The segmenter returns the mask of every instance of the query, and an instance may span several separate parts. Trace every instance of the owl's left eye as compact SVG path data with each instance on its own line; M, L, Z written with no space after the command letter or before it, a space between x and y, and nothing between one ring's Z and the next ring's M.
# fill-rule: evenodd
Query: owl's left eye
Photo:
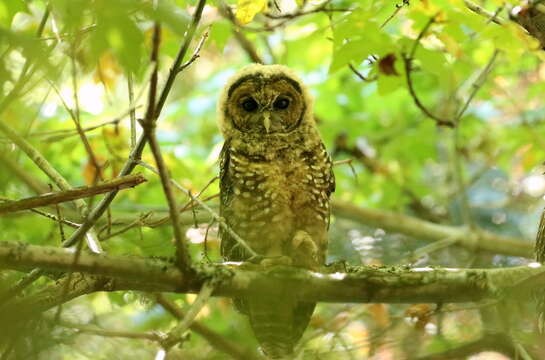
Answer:
M253 112L254 111L258 108L258 103L251 97L244 100L241 105L243 109L249 112Z
M284 97L279 97L281 98L276 99L273 105L275 109L279 109L281 110L285 109L289 106L290 100Z

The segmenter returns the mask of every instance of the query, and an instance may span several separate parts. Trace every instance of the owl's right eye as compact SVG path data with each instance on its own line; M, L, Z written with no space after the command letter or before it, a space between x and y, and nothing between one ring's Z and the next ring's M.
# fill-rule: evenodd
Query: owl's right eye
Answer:
M258 109L258 103L252 98L247 98L247 99L243 101L241 105L244 110L248 112L252 112Z

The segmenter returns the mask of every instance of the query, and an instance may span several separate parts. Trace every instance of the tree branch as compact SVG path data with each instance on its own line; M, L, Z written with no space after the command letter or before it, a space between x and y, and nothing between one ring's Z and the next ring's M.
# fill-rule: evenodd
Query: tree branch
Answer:
M10 201L0 204L0 215L12 212L30 209L38 207L53 205L72 200L84 198L113 191L117 191L131 187L132 188L148 180L141 174L135 174L116 178L94 186L86 186L58 192L52 192L15 201Z
M229 355L233 358L239 360L256 360L260 358L251 351L242 348L236 343L228 341L218 334L214 332L204 325L198 322L194 322L190 325L190 329L204 338L215 348ZM185 315L175 303L171 301L162 294L158 294L156 297L157 302L167 311L180 320L184 319Z
M399 233L423 240L434 241L438 241L450 238L457 239L457 244L464 247L475 251L478 250L499 254L529 258L533 257L532 244L521 239L514 238L497 235L487 231L476 229L471 231L465 227L460 227L436 224L413 217L381 210L364 208L341 201L334 200L332 203L332 208L334 215L350 219L371 226L375 226L387 231Z
M265 268L258 265L234 263L201 266L199 274L184 274L170 262L154 258L86 253L82 253L78 262L73 262L74 250L45 246L30 245L14 242L0 242L0 268L15 269L34 267L60 271L69 270L113 278L108 280L101 280L102 286L96 286L98 280L92 280L95 285L88 288L85 293L96 291L140 290L151 291L198 292L204 282L212 276L219 279L213 295L233 297L250 296L256 293L278 296L275 292L288 286L306 301L376 303L463 302L497 298L507 294L514 297L522 295L526 289L545 284L545 268L536 263L518 267L491 269L459 269L388 267L357 267L349 269L349 273L318 273L291 267L278 266ZM72 298L72 285L65 298ZM49 298L50 304L61 300ZM523 284L525 288L518 288L518 284ZM91 277L83 276L90 281Z
M198 314L208 301L214 289L214 287L211 281L207 279L203 284L201 289L197 297L193 303L188 311L178 324L172 329L163 342L163 347L167 350L176 344L181 341L185 332L190 328Z
M36 148L22 137L13 129L2 121L0 121L0 131L4 133L14 143L44 172L61 190L72 190L71 186L64 178L47 160ZM87 207L84 201L79 199L75 201L77 207L82 213L82 217L86 211Z
M169 75L161 93L160 98L155 108L155 117L158 118L178 72L177 70L183 60L199 23L206 0L199 0L192 22L185 37L172 68L170 70ZM106 195L102 200L88 215L86 220L72 235L66 242L66 246L70 246L78 242L102 215L106 210L117 195L117 190ZM128 175L133 171L141 157L146 141L146 137L143 133L138 139L136 144L131 150L131 152L119 175L120 176Z
M155 22L152 40L153 47L152 48L151 59L154 69L151 75L148 100L148 106L144 120L141 123L144 131L144 135L147 139L152 153L157 166L164 195L168 204L170 217L172 218L172 227L176 248L177 262L181 269L185 271L191 271L191 259L185 241L185 236L182 230L179 220L179 213L176 200L173 193L170 183L170 174L162 155L159 143L156 134L156 126L157 114L155 101L156 97L159 65L158 61L161 31L160 23Z
M431 17L417 37L414 43L409 55L404 53L402 54L404 65L406 81L409 92L414 101L415 105L427 116L432 119L436 122L438 126L444 126L453 128L456 125L449 119L444 119L439 117L434 114L428 109L425 106L418 97L414 88L412 78L411 79L412 68L411 66L417 49L420 42L424 35L430 27L435 21L437 14Z

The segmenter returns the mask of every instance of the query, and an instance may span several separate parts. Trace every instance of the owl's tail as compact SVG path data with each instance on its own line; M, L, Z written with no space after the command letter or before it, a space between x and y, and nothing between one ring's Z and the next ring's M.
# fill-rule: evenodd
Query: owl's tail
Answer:
M288 357L293 353L293 349L302 336L309 322L315 307L315 303L292 302L288 299L268 299L260 297L247 301L250 322L255 335L265 355L272 359L280 359Z

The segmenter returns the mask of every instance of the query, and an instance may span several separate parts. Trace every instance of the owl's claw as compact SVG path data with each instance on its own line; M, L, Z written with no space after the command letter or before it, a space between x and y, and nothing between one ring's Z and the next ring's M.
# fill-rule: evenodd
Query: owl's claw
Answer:
M318 267L319 250L316 244L311 236L308 232L301 230L297 231L292 239L292 245L294 261L298 266L302 266L311 269L316 270Z
M318 249L315 243L310 235L306 231L299 230L295 234L292 240L292 246L295 251L300 248L310 252L309 253L313 255L317 254Z

